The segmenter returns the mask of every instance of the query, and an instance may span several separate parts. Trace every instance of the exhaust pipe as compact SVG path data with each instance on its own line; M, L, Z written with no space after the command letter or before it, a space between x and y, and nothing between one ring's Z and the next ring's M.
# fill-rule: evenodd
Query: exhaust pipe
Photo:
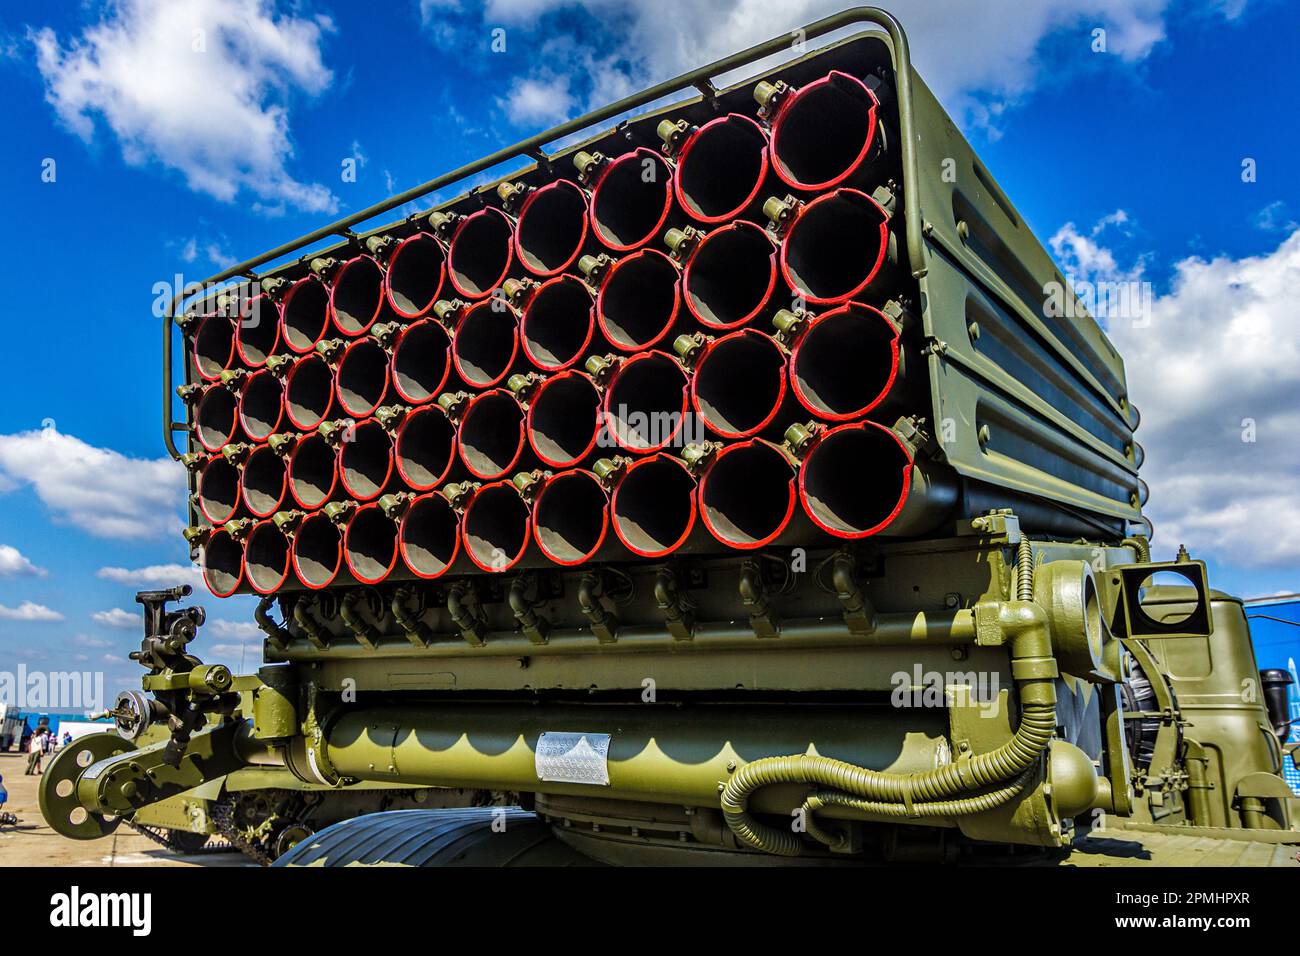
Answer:
M330 312L335 329L345 337L353 338L365 334L378 318L384 305L384 272L378 261L371 255L363 254L342 262L334 258L313 259L310 264L312 271L328 280L330 285Z
M665 453L658 453L635 461L601 459L593 469L606 485L613 487L610 510L616 535L629 550L641 557L655 559L664 557L685 547L695 532L698 511L696 500L696 479L682 460Z
M446 275L446 254L441 243L433 236L424 232L419 232L395 244L389 256L384 281L384 290L387 302L393 312L404 319L414 319L424 316L439 298Z
M388 490L394 476L394 452L392 438L379 419L370 419L354 426L342 421L326 423L337 427L327 438L337 436L339 440L338 466L340 479L346 493L358 502L369 502Z
M343 547L345 561L353 576L363 584L373 585L381 582L391 574L398 560L398 530L396 522L389 515L381 502L372 502L358 507L348 502L352 506L350 515L346 520Z
M576 184L568 180L558 179L537 189L503 182L498 188L498 194L509 208L519 205L514 235L514 251L523 267L532 274L544 278L558 275L572 266L586 245L588 233L588 203L586 193Z
M619 447L636 453L656 452L670 445L681 433L688 417L688 376L681 364L671 356L659 351L648 351L624 359L612 355L588 359L587 369L598 384L606 381L603 409L604 427Z
M728 330L746 326L767 309L778 286L777 247L768 231L750 222L740 221L703 234L689 227L685 230L670 229L664 238L678 260L683 263L682 294L689 311L702 324L711 329Z
M713 340L694 336L679 336L673 347L693 369L690 388L692 407L703 423L723 438L748 438L766 431L781 434L792 418L794 405L787 398L787 351L775 338L753 329L744 329Z
M637 352L654 346L667 337L677 326L681 310L680 269L668 255L653 249L645 249L615 261L603 255L597 257L583 256L578 266L597 286L596 312L602 333L613 347L622 351Z
M437 320L426 318L403 327L396 323L387 323L375 327L372 332L380 343L391 350L391 379L394 390L402 400L413 405L421 405L434 399L445 387L451 372L451 341L447 331Z
M284 413L284 385L276 372L284 373L284 365L279 365L275 371L265 367L245 378L239 397L238 412L240 425L249 439L256 443L264 442L279 429Z
M673 184L676 201L694 220L707 224L723 224L756 210L761 196L767 195L770 169L767 134L759 124L743 114L730 113L693 128L685 121L663 120L657 131L676 161Z
M533 537L538 547L548 559L560 565L572 567L593 560L611 550L606 545L610 522L608 493L594 473L584 470L564 471L543 481L534 501L532 524ZM608 543L612 545L617 539L609 538Z
M223 525L236 517L241 501L241 473L235 462L227 455L219 454L205 459L200 456L186 456L186 465L197 471L195 497L200 513L214 526Z
M806 203L788 197L784 200L769 199L763 208L783 236L780 252L780 264L785 281L810 303L836 305L858 298L869 286L882 284L887 274L892 273L896 255L889 230L891 197L885 189L877 190L875 195L886 201L886 205L857 190L841 188Z
M460 300L441 300L433 307L440 320L451 333L453 362L459 378L468 386L478 389L492 388L504 380L517 365L519 349L519 321L504 296L494 296L489 300L470 305Z
M428 220L435 233L448 244L447 263L447 277L456 294L470 300L481 299L502 283L509 271L513 256L514 227L510 217L495 207L486 207L467 216L458 213L436 212L430 214Z
M195 330L192 354L195 370L204 381L215 382L220 380L222 372L230 368L235 358L235 323L225 315L213 314L200 319Z
M301 357L289 368L284 381L284 409L289 420L296 429L303 431L313 431L333 413L335 389L335 372L329 361L319 351Z
M850 183L873 188L882 177L882 160L887 152L886 132L882 119L883 84L877 77L869 76L865 82L838 70L795 90L780 84L760 82L753 93L771 127L771 154L774 172L788 186L803 191L822 191Z
M509 570L519 563L527 549L530 539L530 510L520 485L526 486L535 481L530 474L515 475L515 480L504 480L484 485L475 492L465 508L462 523L462 540L468 556L479 569L491 573L501 573Z
M533 452L542 463L554 468L569 468L584 460L594 450L600 435L602 397L600 390L590 376L582 372L572 369L544 378L533 373L527 376L512 376L508 385L526 409L526 434Z
M483 480L496 480L519 466L526 444L525 412L515 397L508 389L496 388L471 397L464 393L440 396L439 402L453 419L458 419L458 450L461 461L472 475Z
M916 535L933 529L951 516L958 497L957 485L937 471L917 467L913 445L898 432L868 420L826 428L822 426L792 426L787 433L787 443L802 462L799 472L799 494L805 511L816 525L838 538L856 539L886 532L891 535Z
M245 518L208 531L204 537L201 553L202 574L205 584L213 595L220 598L229 597L237 591L244 579L244 548L239 539L247 535L250 523Z
M203 448L212 453L217 453L227 444L234 441L239 427L239 408L238 385L247 373L241 369L224 373L222 382L210 385L202 392L194 408L193 419L194 434Z
M460 553L460 516L446 495L439 490L415 497L406 508L399 527L399 547L404 563L411 573L422 579L437 579L454 566Z
M280 319L282 340L290 351L300 355L310 353L328 332L330 320L329 303L329 290L316 275L308 275L289 286L282 299Z
M666 159L654 150L641 147L609 160L599 153L577 152L573 161L579 172L580 180L590 188L589 213L591 227L598 240L612 251L626 252L639 248L661 233L673 203L672 185L673 169Z
M519 333L525 356L535 367L547 372L561 371L575 364L588 349L594 334L594 302L591 290L580 278L563 275L538 284L529 280L507 280L504 287L511 301L520 312Z
M291 543L282 529L274 520L264 520L254 524L247 538L245 550L245 574L249 584L257 593L265 595L273 593L281 587L289 576L291 567Z
M299 507L311 511L322 507L333 495L338 479L338 453L324 434L314 432L300 437L287 453L287 471L290 495ZM272 446L280 448L279 443L272 441Z
M280 341L280 308L267 294L259 294L250 298L239 297L235 339L236 351L241 361L251 370L263 367L276 350Z
M874 410L894 391L902 367L900 348L901 327L897 318L862 303L851 302L811 318L784 310L779 311L773 321L785 339L794 343L790 359L790 382L796 399L810 413L829 421L845 421L860 417ZM902 317L901 309L891 303L890 308L894 316Z
M374 338L366 337L346 344L341 340L335 339L320 343L317 349L329 359L336 361L335 380L335 393L340 407L345 414L357 418L368 418L383 402L387 395L390 376L390 359L388 353Z
M795 460L785 449L761 439L753 439L716 450L706 456L699 481L699 506L704 525L717 540L728 547L745 550L757 549L779 541L787 543L805 543L814 538L816 530L799 509Z
M394 451L398 473L408 486L417 491L430 491L447 479L456 459L457 439L456 427L440 404L432 404L408 412L403 416L397 429Z
M281 435L274 436L272 442L247 449L240 475L240 489L245 503L249 511L258 518L268 518L280 508L288 492L288 472L285 456L296 442L295 436Z
M345 518L346 508L334 508L344 503L331 503L329 508L303 516L293 533L292 546L292 562L295 575L307 589L320 590L334 583L343 565L343 539L339 524Z

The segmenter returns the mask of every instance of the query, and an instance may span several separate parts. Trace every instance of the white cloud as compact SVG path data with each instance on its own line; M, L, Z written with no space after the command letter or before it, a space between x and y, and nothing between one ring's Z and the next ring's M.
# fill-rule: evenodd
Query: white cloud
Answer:
M113 646L113 642L106 639L83 634L79 634L74 637L73 642L75 645L89 648L105 648Z
M219 243L212 241L201 241L195 237L189 237L182 246L180 256L185 263L194 263L200 258L200 254L210 263L220 269L225 269L239 261L236 257L225 251Z
M0 604L0 619L31 622L38 621L47 622L60 621L64 619L62 614L43 605L29 601L23 601L16 609Z
M237 622L221 619L209 620L203 629L223 638L236 638L242 640L262 637L262 633L254 622Z
M202 583L201 569L197 565L173 563L147 566L142 568L130 569L118 567L102 567L96 573L96 577L126 586L139 587L155 587L162 588L185 584L197 585Z
M324 185L299 182L286 168L294 152L289 135L289 103L295 94L319 95L332 83L332 73L323 63L321 45L333 26L329 18L279 14L270 0L122 0L109 5L103 19L66 41L48 27L29 33L49 101L65 125L88 142L94 138L97 119L114 132L126 162L137 167L156 162L181 172L191 189L231 202L244 191L273 205L286 203L309 212L333 212L338 201Z
M178 514L184 499L184 479L180 466L167 458L151 459L132 458L110 449L97 447L51 428L0 436L0 494L28 484L57 519L103 538L146 539L177 533L183 525Z
M988 127L1016 100L1031 92L1045 72L1104 63L1104 57L1130 64L1144 60L1166 36L1166 15L1175 0L987 0L975 5L966 0L896 0L888 5L908 34L916 67L931 88L960 121ZM546 15L579 10L614 34L591 43L582 57L555 46L539 60L530 76L510 88L527 104L538 89L521 84L554 82L557 70L582 79L585 105L595 106L839 11L845 4L832 0L723 0L705 4L684 0L487 0L479 22L458 3L423 0L420 13L431 37L442 46L467 44L466 30L481 37L484 26L504 25L508 31L539 30ZM1201 2L1206 11L1229 17L1239 14L1242 1L1231 3ZM1061 42L1074 45L1044 56L1041 45L1047 36L1072 30ZM1105 53L1092 52L1093 29L1105 29Z
M132 629L141 625L142 617L120 608L113 608L105 611L92 612L91 618L94 622L103 626L120 629Z
M575 113L575 101L570 89L570 78L562 75L553 75L542 78L515 78L506 97L497 101L511 121L518 125L538 125L555 124Z
M1179 544L1249 567L1293 565L1300 557L1300 410L1300 330L1295 321L1295 303L1300 297L1300 230L1267 254L1239 259L1221 256L1208 260L1196 257L1177 262L1170 292L1154 299L1148 320L1112 322L1107 332L1125 359L1131 397L1143 415L1137 438L1148 452L1141 476L1152 486L1147 513L1155 523L1160 551L1170 551Z
M48 573L46 569L35 566L31 561L16 548L10 545L0 544L0 577L32 576L45 577Z

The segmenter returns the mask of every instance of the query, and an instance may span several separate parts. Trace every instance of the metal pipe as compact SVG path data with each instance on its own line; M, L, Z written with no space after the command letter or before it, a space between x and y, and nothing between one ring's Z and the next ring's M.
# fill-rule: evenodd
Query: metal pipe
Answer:
M673 204L672 181L674 168L663 156L651 149L639 147L612 159L608 159L599 154L577 153L573 160L583 179L590 187L589 216L593 233L600 242L614 252L628 252L646 244L662 231Z
M515 396L508 389L496 388L477 395L470 400L459 422L458 435L458 452L462 462L472 475L483 480L496 480L518 466L527 445L526 438L525 413Z
M279 429L284 415L284 386L280 378L269 368L262 368L246 378L240 391L238 407L239 420L245 434L252 441L258 443L264 442Z
M591 454L599 441L602 419L602 396L600 390L589 375L572 368L537 382L527 396L526 433L532 450L543 463L553 468L568 468L579 464Z
M641 557L661 558L684 547L694 532L698 511L695 492L697 481L681 460L665 453L657 453L629 464L616 479L611 501L611 513L616 534L626 547Z
M322 506L332 497L338 480L338 453L325 437L317 432L299 437L288 454L287 467L289 490L292 498L302 509L313 510Z
M344 489L350 497L360 502L372 501L389 489L395 475L393 438L378 419L369 419L350 429L350 436L341 442L338 457L338 473Z
M767 133L758 123L743 114L729 113L695 128L683 121L662 120L658 132L672 150L676 164L673 183L676 201L694 220L707 224L726 223L755 209L761 198L773 192L767 188L770 168Z
M467 216L436 212L429 218L436 230L448 242L447 273L451 285L459 295L471 300L483 298L502 283L509 271L513 256L513 224L509 216L495 207L485 207Z
M595 329L595 306L592 291L580 278L570 275L561 275L526 289L519 325L521 343L526 357L536 367L547 372L560 371L573 365L584 355L591 344ZM505 283L508 290L512 280Z
M281 507L288 491L288 474L285 457L268 443L250 448L239 472L240 489L243 500L251 513L260 518L268 518ZM284 436L287 441L294 441L288 436Z
M746 326L767 310L778 288L777 245L768 231L753 223L741 220L709 231L702 236L693 230L668 230L665 240L683 264L682 281L682 296L692 316L711 330L731 330Z
M596 314L602 334L614 348L628 352L639 352L663 341L678 326L681 309L680 269L670 257L656 249L644 249L616 261L611 261L604 257L583 257L579 266L591 280L597 282Z
M474 493L464 511L461 530L463 545L469 557L478 568L486 572L499 573L510 570L522 559L529 545L530 509L517 484L511 480L503 480L484 485Z
M197 472L195 496L200 511L205 518L214 525L222 525L236 516L241 502L240 484L242 471L225 455L219 454L211 457L201 464L196 464Z
M455 566L460 552L460 517L447 497L441 491L433 491L415 498L408 505L399 525L399 549L406 567L416 576L423 579L436 579Z
M310 353L328 332L330 323L329 302L329 290L317 276L310 274L290 284L281 301L280 315L282 340L291 352L300 355Z
M368 417L383 403L388 393L390 378L390 359L386 350L372 338L361 338L343 347L338 359L335 376L335 393L340 407L345 414L358 418Z
M238 413L239 402L237 388L237 379L232 379L230 386L223 382L211 385L204 389L194 409L194 435L206 451L215 453L236 438L239 418Z
M326 588L336 580L343 563L342 533L331 516L322 510L305 516L295 530L292 543L292 562L295 574L304 587L314 590Z
M692 407L704 424L724 438L745 438L772 431L774 437L782 433L794 416L787 390L787 351L774 337L753 329L744 329L713 340L705 340L701 347L693 337L680 337L674 347L693 365L690 389Z
M419 318L427 313L440 296L446 273L446 252L437 238L427 232L418 232L396 244L389 255L384 280L384 291L388 305L397 315L405 319Z
M504 380L517 366L520 342L518 318L502 296L494 296L490 299L470 306L458 300L453 302L441 301L434 306L443 322L453 325L452 352L455 369L461 380L471 387L479 389L491 388Z
M398 560L398 526L388 515L380 502L371 502L355 509L347 522L343 542L343 550L346 563L353 576L363 584L378 584L391 574Z
M233 321L224 315L214 314L199 319L194 334L193 346L191 352L196 372L204 381L215 382L219 380L222 372L230 368L235 358L235 329Z
M279 307L268 295L260 294L248 299L241 297L238 301L238 314L236 318L235 349L238 356L245 366L251 369L261 368L275 352L280 342L280 316Z
M215 597L227 597L235 593L244 578L244 548L235 535L246 533L247 527L241 522L231 522L225 526L210 530L202 544L200 560L204 582Z
M335 399L335 373L328 360L319 351L304 356L292 365L286 375L284 383L284 410L294 427L304 432L314 429L329 417L333 410Z
M616 539L607 537L610 525L609 496L597 477L590 471L573 470L560 473L544 481L534 500L532 519L533 538L545 556L556 563L565 566L576 566L595 559L607 544L616 544Z
M435 398L446 386L452 369L451 340L446 328L439 322L430 317L410 324L396 333L391 350L391 379L394 390L401 399L413 405L425 404Z
M397 469L403 481L415 491L429 491L446 480L456 460L457 450L457 430L444 409L435 403L407 412L397 430L394 451Z
M857 190L841 188L796 206L790 214L784 229L779 259L783 276L789 286L813 304L839 304L857 298L890 268L891 248L889 226L890 215L877 200ZM768 203L768 210L782 216L781 207L789 209L788 203Z
M801 405L814 415L830 421L845 421L861 417L879 406L894 391L901 372L900 325L879 309L856 302L850 302L806 320L788 312L779 313L774 321L794 339L789 365L789 377L793 392Z
M617 365L604 392L604 426L619 447L638 453L660 451L675 441L686 425L688 413L688 377L680 362L661 351L647 351L621 360L606 359ZM588 368L599 367L589 363Z
M291 546L287 537L275 521L263 520L253 525L245 545L245 576L252 589L261 595L268 595L278 590L289 577L291 566Z
M353 337L363 335L378 319L384 304L384 271L374 256L362 254L331 266L324 265L330 260L316 260L324 267L317 270L328 274L330 283L330 311L335 328L344 336Z
M573 265L585 246L588 234L588 203L586 193L575 183L561 178L538 188L527 188L519 204L514 239L514 250L524 268L534 275L542 277L556 276Z
M812 541L816 530L799 510L795 461L781 447L760 439L725 446L709 458L700 475L698 489L700 514L705 526L718 541L730 547L746 550L760 548L779 540L791 543Z

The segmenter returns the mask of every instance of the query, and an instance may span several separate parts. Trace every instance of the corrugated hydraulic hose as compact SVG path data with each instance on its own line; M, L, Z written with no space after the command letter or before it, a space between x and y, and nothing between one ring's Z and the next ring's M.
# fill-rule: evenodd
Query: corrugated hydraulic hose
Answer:
M1012 673L1020 692L1021 720L1011 740L992 751L963 758L937 769L904 774L876 771L830 758L805 754L757 759L740 768L725 786L720 801L725 820L740 841L750 847L781 855L799 855L804 845L797 833L760 823L747 809L751 794L766 786L785 783L808 784L844 794L837 801L861 800L871 802L871 813L902 817L956 815L953 807L961 807L962 814L978 812L988 808L968 802L1001 796L1007 801L1016 795L997 792L975 796L962 796L1028 773L1038 761L1056 730L1055 680L1059 672L1052 656L1050 634L1042 608L1030 602L1019 601L1002 605L1001 625L1011 638ZM824 803L830 795L818 794Z

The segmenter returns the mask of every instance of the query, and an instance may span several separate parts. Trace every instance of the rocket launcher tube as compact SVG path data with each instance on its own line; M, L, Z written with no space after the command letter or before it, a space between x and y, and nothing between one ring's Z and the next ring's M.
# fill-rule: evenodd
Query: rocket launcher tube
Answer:
M343 563L342 530L326 511L318 511L303 517L295 531L292 543L292 562L295 575L304 586L313 590L326 588L336 580Z
M813 539L815 530L800 509L796 478L796 463L790 454L779 446L760 439L751 439L744 442L728 445L716 451L701 471L698 493L701 517L706 528L721 544L744 550L760 548L779 540L806 543Z
M465 509L462 521L462 544L473 563L484 572L499 573L510 570L523 558L530 541L530 509L519 486L512 480L507 479L484 485L475 492Z
M383 286L388 305L397 315L405 319L419 318L427 313L440 296L446 275L446 252L437 238L426 232L419 232L395 244L389 256Z
M249 451L239 472L240 489L244 503L252 514L260 518L268 518L281 507L288 493L288 473L285 457L267 444L255 446ZM289 436L281 436L288 442L295 440Z
M356 425L339 445L338 460L339 477L346 493L359 502L371 501L390 489L394 476L394 449L392 437L379 420L371 419Z
M662 452L634 461L612 471L597 462L596 473L613 486L611 512L615 532L624 545L637 555L647 558L662 558L687 545L695 530L698 511L695 492L696 480L684 462L673 456Z
M722 224L755 211L761 197L771 193L770 168L767 133L758 123L743 114L730 113L693 128L684 121L663 120L658 128L659 135L674 153L676 162L673 183L675 199L690 217L703 224Z
M268 519L257 522L249 532L245 548L245 574L248 582L256 593L265 595L274 593L282 586L289 576L291 568L291 545L284 531L276 522Z
M610 377L604 395L604 424L618 446L636 453L659 451L673 443L684 428L688 414L688 376L678 361L664 352L648 351L623 359L588 360L589 370L597 366L597 362L616 361L617 367Z
M434 579L442 576L455 566L460 555L460 516L446 495L438 490L413 498L403 515L399 527L399 549L406 567L416 576L423 579Z
M280 307L267 294L260 294L247 299L240 297L237 301L237 308L235 340L236 351L242 363L251 369L263 367L280 345Z
M517 220L514 235L514 251L523 267L531 274L541 277L556 276L573 265L586 246L589 232L587 195L580 186L568 180L559 179L538 188L504 185L500 191L511 197L511 207L518 205Z
M446 387L452 368L451 340L446 328L433 318L426 318L408 325L396 332L391 349L391 373L393 389L401 399L413 405L420 405L431 401Z
M260 443L265 441L280 427L284 414L284 386L280 378L268 368L263 368L248 376L241 389L239 399L239 420L245 434L251 441Z
M518 466L527 447L525 413L515 396L508 389L498 388L474 396L465 407L459 422L458 435L458 450L461 461L473 476L484 480L498 479Z
M397 469L403 481L415 491L429 491L441 484L448 476L456 460L457 446L457 428L442 407L434 403L408 411L397 428L394 452Z
M789 365L790 384L799 403L812 414L829 421L845 421L860 417L874 410L894 392L902 371L901 330L899 321L878 309L856 302L850 302L815 316L807 317L784 311L778 313L774 322L793 343Z
M600 242L614 252L628 252L646 244L661 232L673 206L672 165L654 150L640 147L612 159L580 151L573 160L582 179L591 189L589 204L592 231Z
M315 429L334 412L335 396L335 372L327 358L318 352L303 356L291 366L284 379L284 406L286 415L295 428L305 431Z
M769 231L749 222L739 221L702 233L689 227L685 230L669 229L664 239L683 266L682 296L691 314L703 325L712 330L731 330L747 325L766 312L778 287L777 247Z
M781 343L771 336L753 329L745 329L714 339L679 338L673 345L693 367L690 390L692 406L705 425L724 438L745 438L772 430L774 438L783 432L793 415L787 384L787 352Z
M280 319L282 340L290 352L301 355L310 353L328 332L330 323L329 300L329 289L316 275L308 275L289 286L281 301Z
M471 300L483 299L505 280L512 262L514 230L511 218L499 209L486 207L466 216L455 213L435 212L429 218L430 225L448 243L447 264L447 277L456 294Z
M572 470L559 473L546 480L535 496L532 520L533 537L540 550L552 561L565 566L577 566L622 549L615 537L610 535L609 495L594 473L583 470Z
M344 336L355 337L365 334L378 318L384 305L384 271L374 256L362 254L339 264L330 271L330 311L335 328Z
M551 372L563 370L573 365L587 352L595 333L595 306L592 291L581 279L570 275L561 275L539 284L522 283L512 286L515 280L507 280L505 288L509 291L518 290L512 299L521 299L519 330L521 343L527 360L542 371Z
M235 323L225 315L213 314L200 319L195 328L192 355L196 371L203 381L214 382L219 380L223 371L230 368L235 358Z
M770 199L764 207L782 235L779 259L783 276L788 285L810 303L821 305L839 304L860 297L868 287L877 286L895 269L896 253L889 229L891 214L878 198L892 206L892 197L884 190L877 190L875 198L857 190L842 188L819 196L810 202Z
M656 249L645 249L621 259L611 260L607 257L583 257L579 267L597 285L596 314L602 334L615 349L627 352L638 352L661 343L678 325L681 316L682 300L679 267L670 257Z
M384 580L393 571L398 559L398 526L385 507L386 501L364 504L352 513L346 524L343 547L346 563L354 577L363 584L376 584Z
M343 350L339 358L335 377L335 390L339 405L345 414L358 418L368 417L383 403L388 393L390 374L390 360L387 352L374 338L363 338L348 344Z
M560 468L571 467L586 459L594 450L599 440L602 415L602 393L589 375L574 369L569 369L535 383L527 398L526 433L533 451L542 462L551 467Z
M299 437L287 453L287 470L290 495L299 507L309 510L320 508L332 497L338 480L338 453L325 436L319 433L311 433Z

